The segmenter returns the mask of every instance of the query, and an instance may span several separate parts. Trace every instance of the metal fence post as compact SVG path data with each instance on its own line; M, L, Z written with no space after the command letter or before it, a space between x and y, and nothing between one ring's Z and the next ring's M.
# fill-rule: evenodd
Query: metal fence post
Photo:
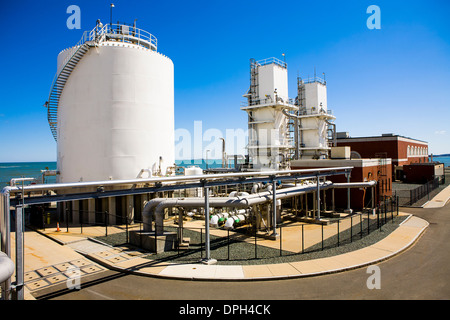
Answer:
M362 212L360 215L360 236L361 240L363 236L363 232L362 217Z
M254 234L255 242L255 259L257 259L257 238L256 227L255 230Z
M378 207L376 208L377 216L377 229L381 228L380 227L380 222L379 217L380 211L380 207Z
M108 222L108 213L109 212L105 211L105 217L104 215L105 223L105 236L108 236L108 230L107 232Z
M207 261L211 260L210 247L210 241L209 220L209 214L210 216L209 207L209 187L204 186L203 189L204 197L204 201L205 221L205 260Z
M302 224L302 253L304 253L304 224Z
M126 220L126 243L130 242L129 241L128 228L128 216L127 214L125 218ZM156 240L157 229L156 226L156 219L155 221L155 242ZM156 245L156 243L154 244ZM154 247L156 248L156 246Z
M321 231L322 245L322 250L324 250L324 235L323 228L323 224L321 224Z
M337 245L339 248L340 244L340 231L339 224L340 226L340 221L338 218L337 223Z
M69 211L67 207L65 211L66 211L66 231L69 232L69 223L68 219L69 221L68 217Z
M280 226L280 258L282 255L282 224L280 224L279 228Z
M24 300L24 252L23 215L23 211L24 209L21 205L16 207L16 288L17 300Z
M158 254L158 227L156 223L156 219L155 221L155 254ZM128 242L128 216L127 219L127 232L126 230L127 236L127 244Z
M396 211L398 217L399 214L399 196L397 196L396 199Z
M228 256L228 260L230 260L230 240L229 229L227 229L227 242Z
M351 222L350 233L350 237L352 243L352 236L353 222L353 216L351 216Z

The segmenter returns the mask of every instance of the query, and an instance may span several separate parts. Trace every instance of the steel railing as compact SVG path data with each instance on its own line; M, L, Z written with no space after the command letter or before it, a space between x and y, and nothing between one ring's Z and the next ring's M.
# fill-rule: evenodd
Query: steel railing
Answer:
M314 253L347 245L365 238L375 231L384 231L385 226L389 223L400 223L396 219L399 215L399 206L398 197L385 197L374 209L340 218L331 218L329 224L316 225L312 228L310 224L292 225L292 221L282 223L277 226L278 237L273 241L279 245L269 246L261 244L267 236L247 224L232 230L220 228L222 235L211 235L211 249L215 259L222 261L239 261L259 259L270 259L280 257L291 257L303 255L309 253ZM77 224L70 223L70 215L68 211L57 220L61 223L61 232L67 231L76 232L75 229L79 228L80 233L93 233L86 230L89 226L104 227L103 233L92 236L110 245L114 246L131 244L129 232L143 232L145 223L141 220L129 218L123 215L114 215L105 211L73 210L71 214L78 214L80 218ZM161 259L179 261L197 261L205 256L204 240L206 235L204 227L180 226L172 225L164 227L168 231L177 232L177 238L172 245L173 250L162 253L147 251L156 260ZM293 252L283 241L283 234L289 232L291 241L296 242L297 249ZM112 233L108 232L110 225L123 230L120 237L116 232ZM94 222L89 222L85 220L89 214L101 219ZM189 247L183 247L183 240L180 236L190 238ZM43 222L42 228L49 227L55 228L57 222L47 223ZM156 249L158 241L167 241L156 236L154 240ZM111 216L115 219L116 223L110 224ZM154 230L157 222L153 222ZM42 216L44 221L46 216Z

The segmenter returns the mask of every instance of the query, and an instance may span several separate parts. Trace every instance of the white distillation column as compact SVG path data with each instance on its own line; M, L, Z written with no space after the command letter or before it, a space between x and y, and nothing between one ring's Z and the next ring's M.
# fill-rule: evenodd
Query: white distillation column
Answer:
M327 100L327 91L326 82L322 79L318 77L314 77L313 79L301 80L298 85L298 89L299 95L298 99L299 103L298 127L299 133L299 159L326 159L330 149L328 138L328 122L335 120L335 117L328 111Z
M248 147L248 151L253 168L257 170L277 170L282 168L292 146L289 140L288 123L288 118L283 113L283 108L294 109L297 107L289 103L288 91L287 64L275 58L270 58L256 62L252 59L250 64L251 78L250 90L244 95L248 100L248 105L240 109L247 112L248 116L249 140Z

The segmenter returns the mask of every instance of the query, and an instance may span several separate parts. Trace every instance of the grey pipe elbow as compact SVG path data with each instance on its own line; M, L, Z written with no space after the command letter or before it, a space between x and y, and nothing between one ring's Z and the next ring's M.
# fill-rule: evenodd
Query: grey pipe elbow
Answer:
M0 252L0 283L2 283L9 279L14 273L14 271L15 267L13 262L4 252Z

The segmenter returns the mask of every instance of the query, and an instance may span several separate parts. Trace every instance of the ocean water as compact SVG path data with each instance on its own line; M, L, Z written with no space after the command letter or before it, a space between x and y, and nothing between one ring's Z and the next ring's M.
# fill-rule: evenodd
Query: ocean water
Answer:
M42 175L41 170L56 170L57 166L57 162L16 162L12 163L0 163L0 188L9 185L11 178L35 178L37 183L42 183ZM206 164L205 160L175 160L176 164L183 167L194 166L198 166L206 170ZM208 168L218 168L222 166L221 159L216 160L212 159L208 161ZM45 179L45 183L56 183L56 176L47 176ZM25 182L26 186L31 182Z
M42 175L41 170L56 170L57 162L16 162L14 163L0 163L0 188L7 186L12 178L30 177L36 179L36 183L42 183ZM198 166L206 170L206 164L205 160L175 160L176 164L183 167L194 166ZM450 167L450 156L434 156L432 160L443 163L445 167ZM222 166L221 159L216 160L212 159L208 161L208 168L219 168ZM46 183L56 183L56 176L49 176L44 178ZM25 183L29 185L29 182Z
M436 162L440 162L444 164L444 167L450 167L450 156L433 156L433 161Z
M3 186L9 185L10 180L13 178L35 178L37 183L42 183L42 175L41 170L56 170L56 162L15 162L13 163L0 163L0 187L5 187ZM56 183L56 176L48 176L44 178L46 183ZM27 182L24 184L28 184L31 182Z

